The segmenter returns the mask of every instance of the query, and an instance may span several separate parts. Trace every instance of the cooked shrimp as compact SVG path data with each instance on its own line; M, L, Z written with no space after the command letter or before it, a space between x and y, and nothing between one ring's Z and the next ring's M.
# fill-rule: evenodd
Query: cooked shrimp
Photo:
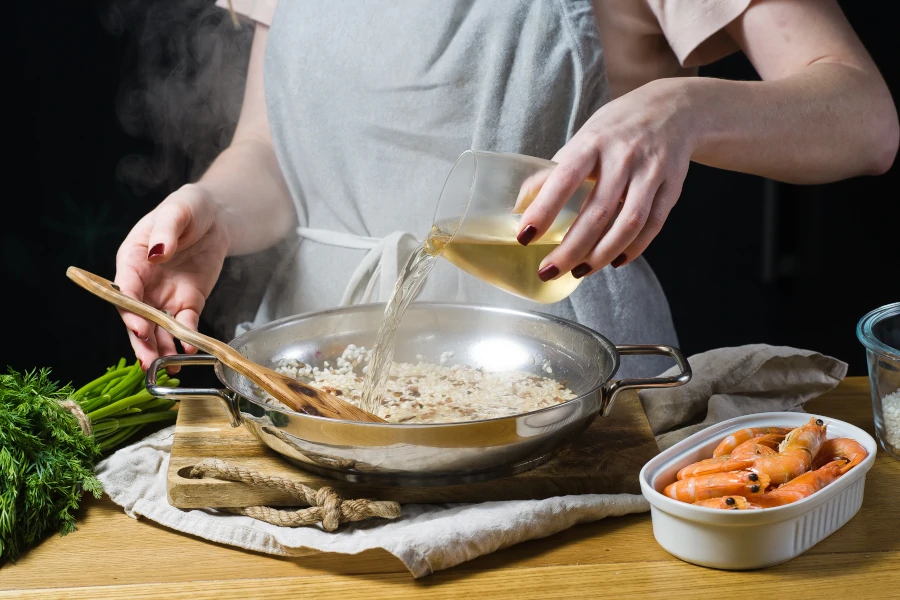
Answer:
M676 478L679 480L695 477L750 469L755 463L752 457L740 459L736 459L728 455L698 461L683 468L677 473Z
M810 454L814 457L824 442L827 426L823 420L812 417L808 423L787 433L785 438L779 446L779 453L801 449Z
M761 437L770 434L776 434L787 435L791 430L791 428L773 427L760 427L758 428L746 428L733 433L722 440L713 453L713 457L728 455L732 454L733 450L738 446L744 442L751 439Z
M692 477L677 481L667 486L663 493L667 496L679 501L691 503L712 498L737 495L748 498L761 495L770 483L768 475L754 473L746 471L738 472L716 473L711 475Z
M749 470L759 474L769 475L772 485L777 486L788 482L808 471L812 462L825 440L827 425L820 419L813 417L807 424L790 431L780 445L778 453L774 455L765 455L759 456L754 460L754 464Z
M785 439L785 434L767 434L762 436L749 439L737 446L731 454L698 461L681 469L675 477L679 480L690 477L733 471L752 469L756 464L755 459L761 456L772 456L776 454L776 449L780 442Z
M752 503L742 496L725 496L723 497L713 498L692 503L697 506L727 510L741 510L758 509L762 507Z
M834 438L824 442L812 464L812 469L817 469L830 462L835 461L844 461L845 463L842 469L842 474L846 472L864 460L868 455L867 450L860 444L854 440L849 438Z
M822 489L840 477L843 473L843 467L848 463L843 460L838 460L829 463L816 470L806 472L771 492L764 493L759 498L754 498L754 502L763 507L774 507L792 503L805 498Z
M756 438L750 439L736 447L730 456L736 459L747 458L751 458L762 455L775 455L779 446L786 436L785 434L769 434Z

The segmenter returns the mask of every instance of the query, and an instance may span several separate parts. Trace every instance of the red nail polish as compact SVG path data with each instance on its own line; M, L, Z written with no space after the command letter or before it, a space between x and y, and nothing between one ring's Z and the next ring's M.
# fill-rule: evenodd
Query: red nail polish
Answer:
M586 263L581 263L572 269L571 273L574 278L581 278L588 274L592 270L590 265Z
M627 259L626 255L624 254L620 254L617 258L610 263L613 268L617 268L621 266Z
M533 240L537 233L536 228L532 225L528 225L517 235L517 240L521 245L526 246Z
M551 264L546 266L538 271L538 275L541 281L547 282L555 277L559 274L559 269L555 265Z
M164 245L161 243L156 243L150 250L148 254L148 260L156 256L162 255L164 251Z

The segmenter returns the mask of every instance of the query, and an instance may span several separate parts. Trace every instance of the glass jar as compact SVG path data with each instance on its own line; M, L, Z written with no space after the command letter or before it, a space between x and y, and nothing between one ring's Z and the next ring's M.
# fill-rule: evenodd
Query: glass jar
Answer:
M857 336L866 349L876 435L882 447L894 457L900 459L900 302L881 307L865 315L859 322L857 328Z

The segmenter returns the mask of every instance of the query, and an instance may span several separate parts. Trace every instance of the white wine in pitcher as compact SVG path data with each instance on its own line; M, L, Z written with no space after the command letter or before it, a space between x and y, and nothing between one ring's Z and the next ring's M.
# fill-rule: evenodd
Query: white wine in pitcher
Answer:
M387 304L367 369L360 406L370 412L376 412L381 401L391 365L397 328L407 307L416 295L438 257L442 256L461 269L512 294L541 303L553 303L568 297L582 281L567 273L552 281L542 283L537 274L540 264L552 250L559 246L593 185L593 181L586 181L573 194L548 231L539 239L526 246L520 245L516 239L521 213L540 190L539 184L556 165L550 161L527 156L469 150L463 153L454 164L442 190L429 236L410 256Z
M541 261L559 245L576 215L566 210L557 217L549 230L539 239L526 246L520 245L516 239L519 220L519 215L467 216L452 239L451 234L458 221L451 221L434 225L426 242L426 250L433 255L440 255L463 270L512 294L541 303L552 303L563 299L571 294L581 281L568 273L552 281L542 282L537 274Z

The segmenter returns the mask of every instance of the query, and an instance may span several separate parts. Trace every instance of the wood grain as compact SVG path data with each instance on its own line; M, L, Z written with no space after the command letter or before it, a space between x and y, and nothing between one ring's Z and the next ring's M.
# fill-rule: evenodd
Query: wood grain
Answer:
M900 506L900 462L880 451L867 478L863 507L849 523L798 558L764 570L745 572L716 571L684 563L668 555L654 542L649 514L633 515L580 525L545 539L523 543L415 581L397 559L382 551L369 551L353 556L316 553L290 558L251 553L170 531L149 522L132 520L108 500L87 500L80 519L78 531L66 537L53 536L19 560L0 569L0 598L180 598L225 600L231 598L368 598L497 598L501 600L525 600L535 598L748 598L763 595L817 599L896 598L900 584ZM872 416L867 379L851 378L827 395L806 405L809 411L844 420L873 432Z
M695 599L711 591L721 591L724 598L752 598L759 589L773 589L782 597L849 598L894 598L900 575L894 564L900 553L887 552L868 555L841 555L843 570L831 571L835 561L832 557L806 556L795 558L793 568L775 567L763 571L735 573L703 569L675 561L668 563L622 563L557 565L527 569L506 569L459 573L439 573L419 582L413 582L402 574L372 574L360 577L315 576L311 577L295 576L276 579L238 578L225 581L194 581L187 583L159 583L137 586L115 585L70 589L59 595L55 588L35 589L10 595L0 592L0 598L65 598L91 600L104 598L165 599L180 597L219 599L262 598L269 600L313 598L419 599L425 597L439 599L488 597L493 599L526 600L596 598L626 598Z
M296 504L296 500L283 492L268 488L253 488L240 483L211 479L192 479L187 476L193 466L205 458L220 458L236 465L256 470L266 475L288 478L314 488L330 486L345 498L365 498L412 503L474 502L492 500L535 499L568 494L593 493L640 493L638 474L644 463L659 451L635 392L623 392L609 417L595 419L589 429L561 450L547 463L519 475L471 484L434 487L395 487L343 482L312 474L292 465L263 445L247 429L230 427L217 401L187 401L180 407L168 473L168 497L173 507L186 508Z
M214 356L221 362L249 379L261 388L296 411L329 418L384 423L383 419L359 408L328 392L308 385L252 362L227 344L188 328L167 314L142 302L125 295L115 284L101 277L75 267L68 267L67 276L82 288L124 310L138 315L154 323L178 339Z

